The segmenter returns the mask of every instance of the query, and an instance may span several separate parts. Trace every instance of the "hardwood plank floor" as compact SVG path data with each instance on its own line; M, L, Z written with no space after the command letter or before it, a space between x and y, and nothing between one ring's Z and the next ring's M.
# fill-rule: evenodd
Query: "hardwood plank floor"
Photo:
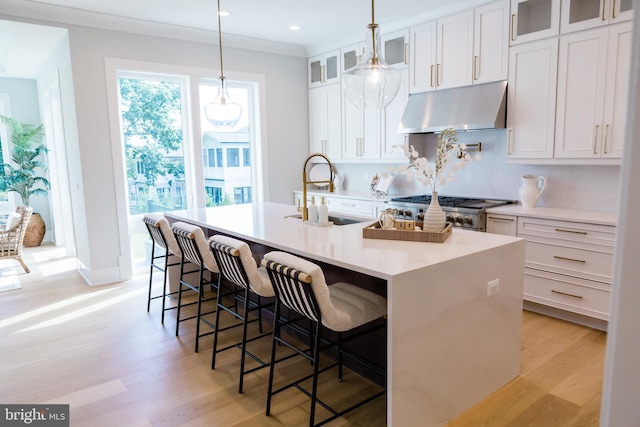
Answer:
M33 273L25 275L13 260L0 261L0 270L16 265L15 275L5 273L0 280L19 280L23 289L0 292L0 403L70 403L72 426L111 427L176 426L301 426L306 424L309 410L308 398L295 389L287 390L274 398L271 418L264 415L268 371L264 369L245 376L245 394L237 394L238 368L238 351L230 350L219 354L216 370L210 370L212 337L202 339L200 353L193 353L193 323L183 323L180 338L174 335L175 313L168 313L163 327L160 322L160 300L152 302L151 314L146 312L147 274L130 281L98 287L89 287L75 270L75 260L60 257L61 251L49 246L26 249L26 259ZM520 376L451 422L448 426L509 426L580 427L598 425L606 333L530 312L524 312ZM345 381L339 384L331 373L321 376L320 395L346 406L355 397L376 391L377 386L349 371L345 371ZM328 425L334 426L384 426L386 415L384 399L379 399ZM281 382L309 369L309 363L296 358L279 365L277 381ZM253 350L265 357L269 354L270 339L254 342ZM233 334L227 334L224 340L232 343ZM326 416L327 412L319 408L319 418Z

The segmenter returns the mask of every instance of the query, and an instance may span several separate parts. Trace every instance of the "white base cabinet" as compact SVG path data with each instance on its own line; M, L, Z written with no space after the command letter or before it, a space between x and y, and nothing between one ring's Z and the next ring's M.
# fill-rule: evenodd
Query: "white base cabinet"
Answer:
M487 218L487 231L496 233L526 238L524 300L557 310L546 314L557 315L558 310L598 320L588 325L597 327L597 321L609 321L609 305L612 281L616 226L580 221L568 221L544 218L488 213ZM568 315L559 316L569 320L576 320Z

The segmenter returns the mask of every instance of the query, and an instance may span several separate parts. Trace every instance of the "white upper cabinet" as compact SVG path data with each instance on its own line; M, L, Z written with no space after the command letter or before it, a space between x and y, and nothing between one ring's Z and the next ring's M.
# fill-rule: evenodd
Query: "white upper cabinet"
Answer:
M474 44L472 78L474 83L484 83L503 80L507 79L508 67L508 49L509 11L506 3L501 1L476 8L474 12Z
M399 126L408 98L408 84L409 70L402 70L401 86L396 97L388 106L381 111L382 132L381 153L381 158L395 159L404 158L404 151L401 149L394 149L393 146L405 143L405 135L398 133Z
M324 85L324 84L339 83L341 79L340 50L336 50L325 54L309 58L308 63L308 80L309 88L312 88Z
M557 35L559 34L560 0L511 0L510 39L511 44L527 42Z
M437 21L437 63L435 69L435 81L438 89L450 88L472 84L473 32L473 10L450 16Z
M521 45L510 47L507 111L507 154L509 159L549 159L553 157L558 53L558 38L552 38Z
M341 67L342 72L343 72L359 64L362 60L364 53L364 43L359 43L341 49Z
M620 22L631 19L633 11L632 6L632 0L564 0L562 3L560 33L564 33L593 28L611 23Z
M341 107L340 84L333 84L322 87L314 88L309 91L309 113L310 135L310 153L321 153L326 155L332 160L340 158L342 153L341 120Z
M622 154L629 80L631 48L631 23L627 22L593 30L565 35L560 38L560 50L555 152L555 158L612 159L621 158Z
M410 93L417 93L434 90L436 89L435 72L435 68L437 63L436 48L437 47L436 38L437 30L435 21L411 28L410 33L410 76L409 89Z
M403 69L408 68L409 60L409 30L403 30L397 32L381 35L381 47L383 58L387 64L395 68Z

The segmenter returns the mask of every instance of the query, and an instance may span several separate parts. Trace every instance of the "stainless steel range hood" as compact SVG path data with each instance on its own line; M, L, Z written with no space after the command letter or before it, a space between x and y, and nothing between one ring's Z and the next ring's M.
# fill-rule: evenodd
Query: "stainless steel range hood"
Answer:
M427 133L438 132L451 127L456 131L504 128L506 124L506 81L413 94L409 96L400 124L399 133Z

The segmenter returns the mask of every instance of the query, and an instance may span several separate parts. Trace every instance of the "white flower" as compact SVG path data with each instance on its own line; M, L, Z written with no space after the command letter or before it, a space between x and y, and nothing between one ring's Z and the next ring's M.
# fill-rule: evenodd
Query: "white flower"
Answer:
M481 160L481 155L477 153L472 157L467 151L467 146L463 143L457 144L456 132L452 129L445 129L438 137L437 156L433 166L428 161L427 157L419 157L419 154L414 147L407 144L395 145L394 148L399 147L403 149L405 155L409 160L409 164L405 165L400 165L395 168L396 174L405 174L408 181L416 180L421 182L426 186L431 186L433 192L437 192L440 185L443 185L453 180L455 172L466 167L466 162L474 160ZM389 170L394 169L391 166Z

